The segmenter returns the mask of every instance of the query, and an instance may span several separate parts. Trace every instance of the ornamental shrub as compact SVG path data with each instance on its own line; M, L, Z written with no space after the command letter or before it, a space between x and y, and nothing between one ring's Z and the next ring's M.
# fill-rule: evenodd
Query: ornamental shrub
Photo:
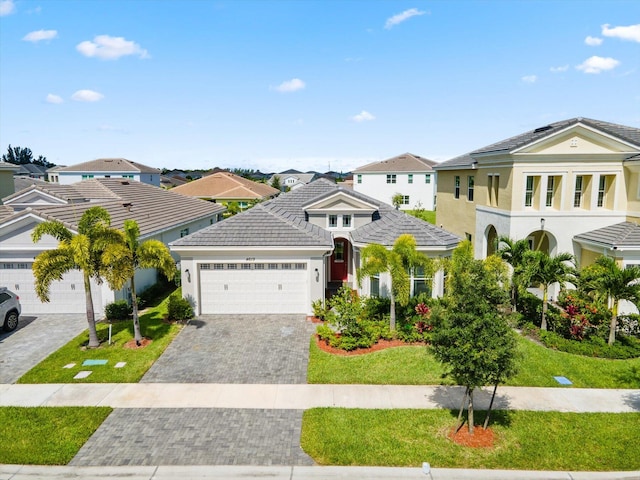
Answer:
M132 314L132 308L126 300L119 300L114 302L107 304L105 308L105 316L108 321L125 320Z
M168 308L168 316L169 320L182 321L190 319L194 317L194 312L192 307L188 300L181 297L178 293L174 293L169 297Z
M574 340L567 339L555 332L538 330L538 334L540 340L546 347L572 354L593 357L616 359L627 359L640 357L640 340L630 336L619 335L613 345L608 345L605 339L595 336L583 340L579 342Z

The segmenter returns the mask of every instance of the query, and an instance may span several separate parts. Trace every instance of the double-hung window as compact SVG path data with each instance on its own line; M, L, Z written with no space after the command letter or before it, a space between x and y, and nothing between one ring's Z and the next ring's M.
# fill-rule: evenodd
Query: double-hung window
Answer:
M474 176L468 176L468 188L467 197L468 201L473 201L474 199Z
M408 174L408 184L413 184L413 174Z
M597 206L600 207L604 207L605 203L606 191L606 176L602 175L599 178L598 196L597 201Z
M580 176L576 176L575 184L574 199L574 208L581 208L582 204L583 186L583 176L579 175Z
M330 214L328 218L329 224L329 228L336 228L338 224L338 216L333 214Z
M530 207L533 205L534 185L534 177L532 176L527 176L526 178L525 195L525 207Z
M389 184L396 184L397 182L396 174L387 174L386 177L386 183Z
M459 199L460 195L460 176L455 176L454 179L454 197L455 199Z
M553 205L553 198L555 186L555 177L551 176L549 176L547 180L546 202L546 207L552 207Z

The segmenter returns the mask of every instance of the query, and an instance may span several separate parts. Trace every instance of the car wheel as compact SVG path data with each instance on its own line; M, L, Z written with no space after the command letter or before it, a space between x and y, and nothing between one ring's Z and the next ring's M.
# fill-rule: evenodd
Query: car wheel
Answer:
M3 327L4 331L9 332L10 332L16 329L18 325L18 313L14 311L7 313Z

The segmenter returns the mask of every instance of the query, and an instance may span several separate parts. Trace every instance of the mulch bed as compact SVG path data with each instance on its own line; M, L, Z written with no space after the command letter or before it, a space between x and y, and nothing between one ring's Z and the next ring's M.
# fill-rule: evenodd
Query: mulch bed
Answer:
M351 351L347 351L330 346L316 335L315 337L317 346L322 350L328 353L344 356L353 356L366 354L394 347L425 345L422 343L407 343L400 340L384 340L383 338L369 348L359 348Z
M491 448L494 444L494 434L490 427L486 429L478 426L474 427L474 435L469 435L468 428L465 424L456 434L455 428L451 429L448 435L449 439L458 444L463 446L475 448Z
M137 345L135 339L133 339L129 341L123 345L123 348L132 349L138 349L143 348L152 343L151 339L145 337L141 339L140 345Z

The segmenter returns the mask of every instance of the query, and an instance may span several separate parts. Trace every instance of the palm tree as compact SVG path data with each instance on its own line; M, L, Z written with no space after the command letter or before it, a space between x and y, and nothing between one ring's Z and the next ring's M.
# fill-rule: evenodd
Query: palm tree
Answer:
M542 288L543 294L543 298L541 326L541 330L547 330L547 325L546 314L548 306L548 287L556 282L562 285L571 281L575 281L575 267L573 254L565 253L561 253L552 258L547 252L537 251L530 251L525 253L524 260L525 265L523 277L527 279L527 283L537 283Z
M152 239L139 243L140 231L136 220L125 220L122 231L117 231L117 238L105 246L102 256L102 260L106 267L105 277L112 288L118 290L122 288L126 282L130 282L132 301L134 332L134 337L137 345L140 345L142 338L140 327L138 311L138 304L135 283L135 273L137 268L152 268L160 270L169 280L175 273L175 263L167 247L161 241Z
M527 239L522 239L516 241L507 236L500 236L497 241L499 248L496 254L512 267L511 286L511 295L512 311L517 312L517 294L522 282L521 283L524 266L524 259L526 252L530 251L529 243Z
M64 224L57 220L49 221L38 224L32 233L32 241L37 242L45 235L50 235L60 243L56 249L44 251L37 256L33 264L36 292L41 301L50 302L50 283L55 280L62 280L63 275L71 270L80 270L83 275L87 318L89 329L89 348L99 347L95 322L95 314L91 289L91 278L100 281L102 268L100 250L99 245L105 245L112 232L109 213L101 207L92 207L85 211L78 224L77 234L72 233Z
M624 300L629 301L637 305L640 304L640 267L636 266L629 266L625 268L621 268L612 257L601 256L596 261L592 268L587 267L581 271L581 279L583 288L591 293L606 295L612 312L608 342L609 346L615 342L617 319L619 308L619 301Z
M358 285L361 286L362 279L385 272L390 273L390 329L395 331L396 321L396 315L395 306L397 300L401 305L405 305L409 302L411 284L409 272L415 268L422 267L425 271L425 277L433 262L423 254L417 251L415 238L409 234L402 234L396 240L391 251L381 244L369 244L361 250L362 265L357 272Z

